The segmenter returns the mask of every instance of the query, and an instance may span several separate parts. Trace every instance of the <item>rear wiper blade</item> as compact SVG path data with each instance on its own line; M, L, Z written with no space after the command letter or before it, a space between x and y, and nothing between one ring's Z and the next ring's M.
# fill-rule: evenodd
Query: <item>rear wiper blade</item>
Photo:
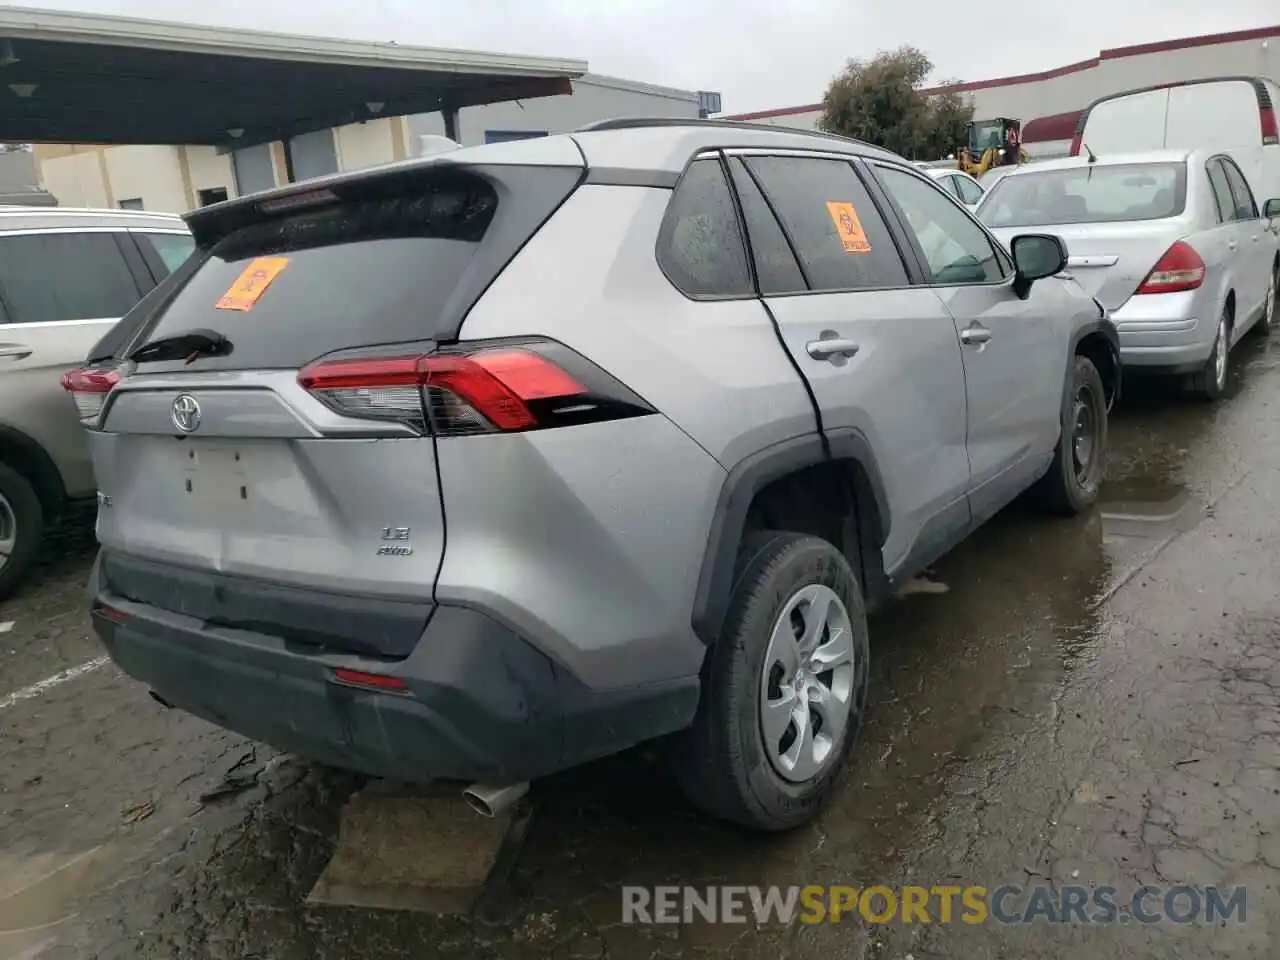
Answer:
M189 363L202 356L221 356L231 352L232 344L223 334L207 329L197 329L160 338L141 345L129 353L126 358L138 363L162 361L183 360Z

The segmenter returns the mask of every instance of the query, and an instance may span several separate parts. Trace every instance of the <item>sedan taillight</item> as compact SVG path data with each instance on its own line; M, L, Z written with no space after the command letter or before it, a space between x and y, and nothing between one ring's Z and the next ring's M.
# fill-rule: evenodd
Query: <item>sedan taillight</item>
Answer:
M1205 263L1195 249L1186 242L1181 240L1174 243L1163 255L1137 289L1137 294L1152 294L1178 292L1197 289L1203 284L1206 271Z

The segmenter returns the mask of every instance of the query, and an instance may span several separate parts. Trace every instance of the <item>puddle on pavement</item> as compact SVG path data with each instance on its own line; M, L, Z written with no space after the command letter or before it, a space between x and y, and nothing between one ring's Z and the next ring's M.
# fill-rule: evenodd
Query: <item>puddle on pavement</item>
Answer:
M1207 505L1184 487L1171 481L1147 476L1136 476L1104 483L1098 508L1102 518L1104 543L1115 567L1131 569L1172 538L1194 526L1205 516Z
M59 925L77 916L79 904L107 883L120 867L125 854L118 846L108 844L70 853L45 853L23 857L0 853L0 958L16 958L46 943L54 936Z
M991 755L1012 766L1019 760L1010 738L1048 736L1064 681L1093 651L1107 626L1098 599L1169 538L1204 516L1204 500L1172 479L1213 416L1202 409L1176 410L1177 426L1147 435L1129 423L1117 478L1105 484L1099 509L1071 520L1051 519L1018 505L1003 513L928 573L929 585L889 605L872 621L873 699L864 735L821 819L812 828L777 837L751 836L698 815L682 800L655 747L642 748L534 785L535 814L509 886L485 904L482 922L306 906L303 899L330 856L342 804L357 785L351 778L317 770L229 830L206 862L193 865L171 890L164 916L153 921L161 945L138 957L165 956L163 944L200 943L230 935L240 945L281 960L359 955L468 957L500 951L504 957L544 957L566 943L583 956L653 954L658 933L619 925L622 885L794 884L891 882L907 854L938 836L934 814L943 795L980 792L983 785L966 779L968 761ZM742 928L693 925L666 932L683 948L734 945L735 956L755 955L768 938L741 940ZM819 955L830 948L848 952L852 930L824 927L803 932L808 942L759 954ZM1018 771L1032 783L1035 770Z
M381 956L477 955L478 945L506 944L504 956L539 958L569 938L584 952L652 953L654 931L618 925L623 885L873 883L894 878L906 854L930 843L938 829L934 816L944 792L979 791L964 778L968 762L993 752L1004 756L1010 736L1047 736L1064 679L1105 626L1094 602L1117 574L1117 542L1156 542L1195 502L1179 488L1132 482L1107 486L1104 508L1070 520L1047 519L1019 506L1005 512L932 570L927 581L948 586L947 592L921 591L894 602L872 620L873 701L862 741L816 826L778 837L752 836L698 815L682 799L655 747L642 748L534 785L535 815L509 883L484 903L481 921L306 906L303 900L331 854L340 808L353 783L320 770L235 827L207 864L184 877L162 922L162 943L195 943L233 929L244 947L270 945L277 960L364 955L377 944ZM724 946L743 932L735 927L694 924L675 932L681 948ZM850 930L806 930L803 956L849 946ZM768 931L752 942L757 949L777 944ZM383 950L391 943L410 945L403 954Z

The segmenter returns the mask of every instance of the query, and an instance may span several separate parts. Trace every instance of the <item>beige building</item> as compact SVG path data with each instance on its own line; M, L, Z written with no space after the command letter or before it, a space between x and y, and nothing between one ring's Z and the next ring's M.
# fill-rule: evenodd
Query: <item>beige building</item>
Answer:
M237 166L243 178L254 176L250 190L288 182L283 144L279 140L239 155L210 146L127 145L115 146L35 144L35 156L42 185L64 206L130 208L181 213L213 201L237 196ZM412 154L407 118L399 117L337 127L323 133L330 137L336 170L348 170L406 158Z
M937 88L935 92L956 92L972 97L977 118L1009 117L1021 120L1025 126L1034 119L1078 112L1099 97L1136 88L1221 76L1261 76L1280 81L1280 25L1268 27L1104 50L1087 60L1037 73L971 82ZM815 129L822 114L822 103L811 104L739 114L728 119L748 120L804 129Z
M289 159L280 141L235 151L207 146L109 146L37 144L35 150L41 183L64 206L131 208L180 213L211 202L313 176L368 167L418 155L423 134L444 134L444 119L437 113L375 119L305 134L291 139ZM597 120L623 116L698 117L699 93L589 74L572 80L572 94L462 108L457 117L457 140L466 145L566 132Z

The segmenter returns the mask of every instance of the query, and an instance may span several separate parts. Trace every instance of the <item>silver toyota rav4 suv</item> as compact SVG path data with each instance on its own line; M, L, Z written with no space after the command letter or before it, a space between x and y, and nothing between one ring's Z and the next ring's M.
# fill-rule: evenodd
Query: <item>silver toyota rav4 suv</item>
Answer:
M1007 253L959 202L901 158L857 141L725 122L622 120L561 136L484 147L300 184L190 213L198 253L128 318L125 375L87 423L103 497L91 600L95 627L116 662L168 704L310 759L403 781L457 780L518 790L531 779L656 738L669 738L673 762L693 801L714 814L761 830L791 828L812 817L856 738L868 700L867 612L1028 487L1059 513L1087 509L1103 475L1108 409L1119 388L1116 333L1099 304L1066 275L1062 243L1042 234L1016 238Z

